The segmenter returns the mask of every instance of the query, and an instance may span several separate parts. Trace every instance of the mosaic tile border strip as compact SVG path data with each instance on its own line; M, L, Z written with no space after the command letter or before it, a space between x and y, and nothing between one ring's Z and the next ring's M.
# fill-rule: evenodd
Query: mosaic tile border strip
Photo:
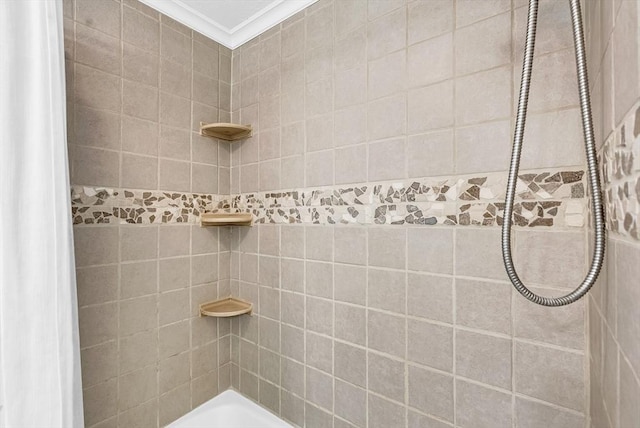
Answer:
M607 228L612 232L635 239L640 241L640 226L639 222L640 212L640 103L637 103L629 112L619 127L612 132L605 142L600 152L599 157L604 188Z
M200 213L225 208L225 198L218 195L155 191L129 190L123 189L73 185L71 189L72 210L73 224L124 224L195 223L199 221Z
M279 192L262 192L241 194L233 197L231 205L234 209L253 213L258 223L363 224L383 224L460 225L498 226L502 224L503 201L507 178L502 172L478 176L376 184L341 188L337 187ZM520 174L517 188L517 201L514 208L516 225L524 227L554 226L583 227L586 207L584 171L550 171Z
M349 187L330 187L279 192L264 192L240 194L230 198L225 196L172 192L117 189L82 186L72 186L72 212L74 224L118 224L197 223L201 212L228 210L251 212L257 223L277 223L282 224L305 223L311 224L460 225L496 226L502 225L503 201L506 177L501 172L489 175L401 182L369 184ZM514 224L523 227L549 227L556 226L583 227L586 207L584 171L547 171L534 173L523 173L518 182Z

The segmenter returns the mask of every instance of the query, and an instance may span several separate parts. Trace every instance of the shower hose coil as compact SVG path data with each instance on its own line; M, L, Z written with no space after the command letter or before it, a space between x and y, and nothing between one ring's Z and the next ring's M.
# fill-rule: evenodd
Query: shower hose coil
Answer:
M513 210L525 125L534 54L538 6L538 0L530 0L529 5L525 49L512 152L507 185L501 243L504 266L513 285L524 297L537 304L553 307L562 306L575 302L585 295L596 281L603 264L606 237L602 193L599 178L592 119L580 4L580 0L570 0L571 13L581 114L588 171L588 183L591 194L591 206L594 230L594 248L589 271L580 285L571 292L563 296L554 298L540 296L528 289L519 277L513 264L511 245L511 231Z

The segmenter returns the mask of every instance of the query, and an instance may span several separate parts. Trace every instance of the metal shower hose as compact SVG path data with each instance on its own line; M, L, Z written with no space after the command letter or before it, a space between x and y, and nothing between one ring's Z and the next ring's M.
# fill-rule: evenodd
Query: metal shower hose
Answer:
M583 130L588 168L588 177L591 194L591 204L595 234L595 244L590 268L583 282L573 291L561 297L550 298L537 295L527 288L520 279L513 264L511 246L511 229L514 200L524 133L534 53L538 6L538 0L530 0L529 4L525 50L512 154L506 193L501 247L505 269L513 285L524 297L537 304L554 307L566 305L575 302L586 294L595 282L601 269L605 251L605 229L602 196L599 179L592 120L580 5L580 0L569 0L572 18L577 74Z

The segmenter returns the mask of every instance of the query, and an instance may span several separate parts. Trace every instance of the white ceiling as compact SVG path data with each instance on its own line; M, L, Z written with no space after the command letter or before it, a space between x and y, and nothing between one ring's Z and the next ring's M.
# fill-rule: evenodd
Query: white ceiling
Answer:
M318 0L140 0L144 3L231 49L234 49L313 3Z

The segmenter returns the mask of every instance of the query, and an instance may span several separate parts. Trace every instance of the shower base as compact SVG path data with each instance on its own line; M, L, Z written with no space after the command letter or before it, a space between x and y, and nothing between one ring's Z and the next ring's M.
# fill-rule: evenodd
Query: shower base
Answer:
M294 428L264 408L235 391L228 390L201 405L169 425L168 428L209 428L213 427L236 428Z

